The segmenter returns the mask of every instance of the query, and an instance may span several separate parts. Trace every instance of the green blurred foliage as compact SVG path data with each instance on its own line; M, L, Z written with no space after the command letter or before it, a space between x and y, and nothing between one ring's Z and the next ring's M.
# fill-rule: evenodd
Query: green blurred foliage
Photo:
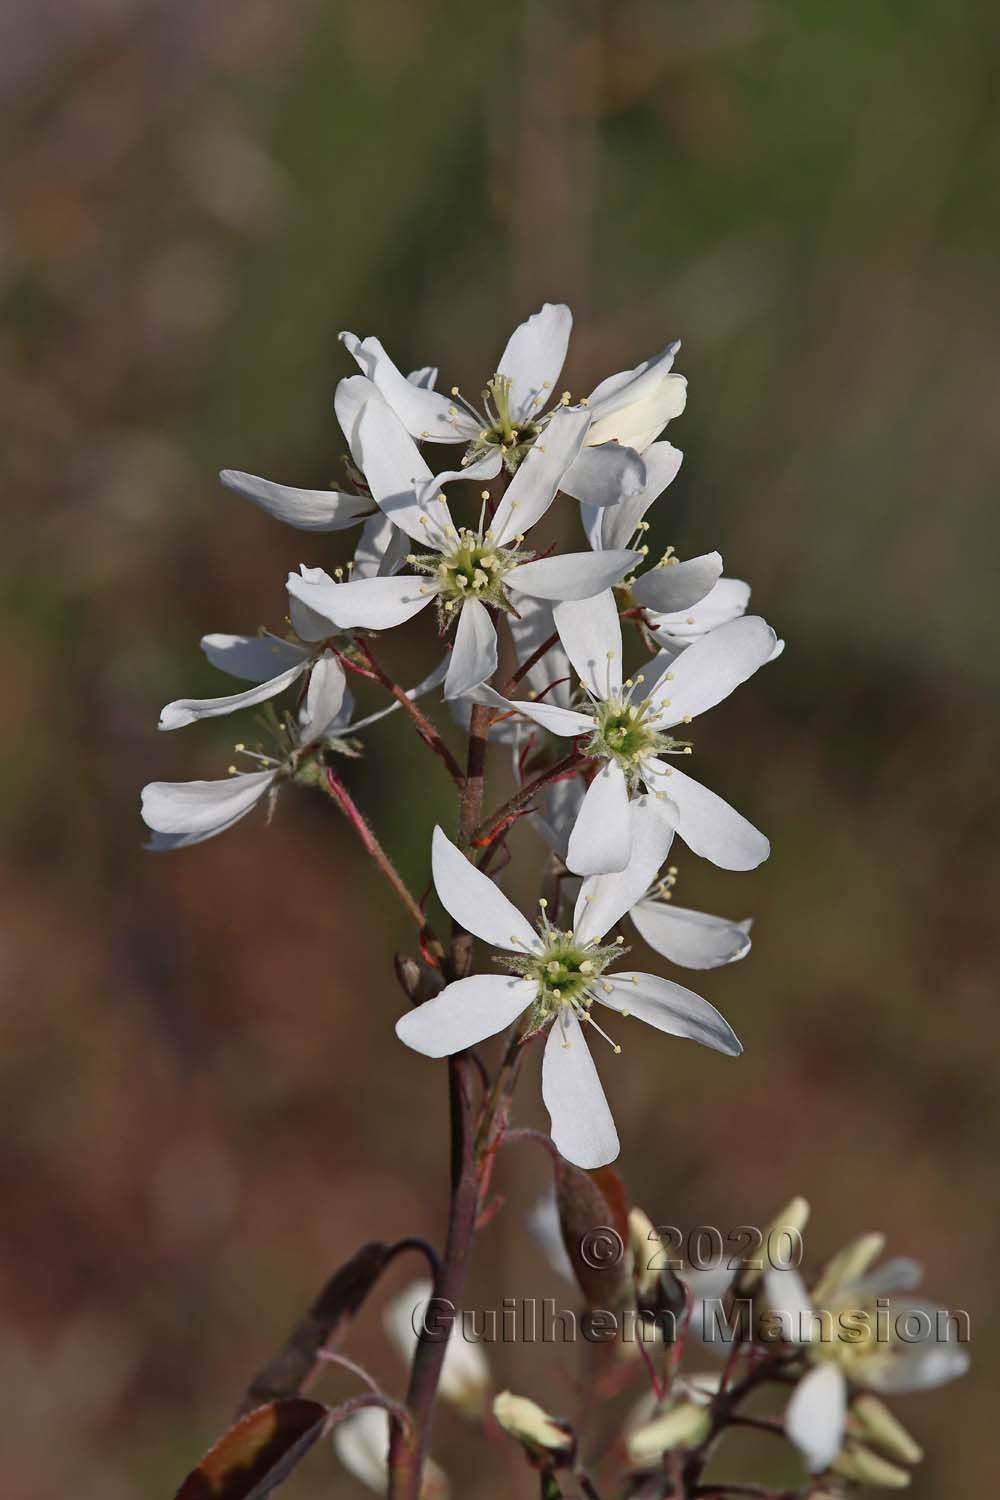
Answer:
M9 715L2 753L4 1043L0 1056L0 1364L6 1377L7 1489L25 1500L127 1500L169 1490L227 1418L247 1378L336 1263L369 1235L440 1234L446 1194L441 1071L395 1045L390 954L410 935L332 809L286 795L275 816L172 860L143 855L135 799L145 779L220 774L234 734L225 723L157 739L159 705L214 686L195 644L201 632L280 625L287 567L340 560L339 542L286 532L214 484L222 465L323 485L340 470L331 390L349 367L337 331L378 332L406 367L431 361L474 392L512 325L547 297L572 301L578 319L567 379L576 392L682 335L691 401L671 435L688 455L652 538L690 555L716 545L790 643L784 659L707 722L697 744L712 781L772 835L775 855L751 880L682 859L680 899L757 920L751 958L704 981L747 1045L739 1065L666 1041L600 1061L622 1130L624 1175L654 1220L682 1225L761 1223L796 1190L812 1198L816 1254L872 1226L927 1261L929 1291L972 1314L974 1373L958 1386L898 1405L929 1451L912 1494L984 1494L994 1473L989 1395L997 1330L996 769L997 368L993 325L1000 131L994 76L1000 12L975 0L874 0L837 7L784 0L527 0L482 11L447 1L14 4L4 17L0 90L8 143L0 266L0 396L4 411L3 653ZM390 720L348 776L410 880L424 884L429 823L451 813L440 769ZM509 1206L481 1238L470 1304L543 1291L563 1299L520 1224L545 1165L520 1159L498 1173ZM570 1412L580 1350L498 1349L496 1380ZM443 1412L434 1448L468 1500L534 1493L528 1475L482 1464L472 1436ZM372 1310L359 1321L351 1349L398 1390L401 1377ZM288 1494L361 1493L320 1453ZM433 646L416 626L386 649L402 676L426 664ZM774 1482L792 1480L756 1442L739 1451ZM522 1115L540 1120L529 1070Z

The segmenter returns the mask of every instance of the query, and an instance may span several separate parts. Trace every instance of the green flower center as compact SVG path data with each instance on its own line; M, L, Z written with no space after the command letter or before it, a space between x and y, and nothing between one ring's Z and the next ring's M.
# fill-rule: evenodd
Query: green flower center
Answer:
M449 613L459 608L466 600L474 599L503 608L509 607L502 579L522 558L515 550L494 546L489 534L463 528L453 533L454 543L448 552L407 556L407 563L418 571L434 577L437 583L439 600L443 609Z
M586 753L614 761L626 773L632 790L639 779L642 762L660 754L685 753L690 749L690 742L679 740L655 727L656 710L648 699L635 703L628 697L617 697L595 703L596 722L594 731L585 748Z
M609 944L584 943L578 940L573 931L560 931L548 922L543 905L543 916L539 931L543 946L540 952L504 959L505 966L537 985L537 996L533 1010L531 1030L538 1030L556 1018L561 1011L570 1010L582 1019L590 1020L589 1012L604 982L601 977L609 964L620 958L624 951L621 937Z
M491 379L482 395L484 410L484 425L477 438L469 447L463 459L465 466L487 456L491 449L500 448L505 469L511 474L515 472L543 429L544 421L514 421L510 409L512 385L510 377L497 374Z

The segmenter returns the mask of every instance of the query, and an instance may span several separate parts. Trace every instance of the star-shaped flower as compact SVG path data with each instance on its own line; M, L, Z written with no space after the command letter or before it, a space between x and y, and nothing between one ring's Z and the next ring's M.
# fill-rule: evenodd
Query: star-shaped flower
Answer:
M543 1098L551 1118L553 1140L565 1159L587 1169L613 1161L619 1149L617 1132L582 1030L586 1024L605 1037L592 1012L599 1005L675 1036L691 1038L734 1057L742 1048L726 1020L705 1000L685 988L651 974L615 969L622 956L620 937L607 944L601 941L636 898L630 881L616 875L583 881L570 930L559 930L549 921L544 903L537 929L436 827L432 845L433 876L437 893L447 910L466 929L502 951L509 975L479 974L456 981L397 1021L396 1033L408 1045L427 1056L440 1057L471 1047L528 1014L526 1034L547 1031L542 1073ZM644 819L644 837L660 848L669 841L669 829L657 819Z

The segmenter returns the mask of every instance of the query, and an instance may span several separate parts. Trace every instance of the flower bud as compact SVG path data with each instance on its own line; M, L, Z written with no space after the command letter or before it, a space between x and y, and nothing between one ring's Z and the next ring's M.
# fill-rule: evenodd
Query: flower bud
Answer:
M768 1258L773 1254L772 1245L774 1238L784 1232L796 1240L800 1238L810 1218L810 1205L802 1195L795 1195L771 1221L763 1234L760 1250L749 1258L759 1262L755 1265L744 1264L738 1272L734 1287L734 1294L739 1297L747 1297L757 1288L762 1276L762 1266L776 1263Z
M576 1441L573 1429L562 1420L551 1416L532 1400L506 1391L499 1394L493 1401L493 1414L498 1423L507 1434L522 1444L534 1461L556 1465L570 1462L575 1452Z
M857 1483L878 1488L897 1489L908 1487L911 1482L911 1472L890 1462L863 1446L851 1445L836 1458L831 1466L834 1472L842 1477Z
M880 1399L870 1394L865 1394L855 1399L850 1410L862 1429L864 1437L878 1446L891 1458L907 1464L917 1464L923 1457L923 1451L904 1426Z
M840 1287L851 1284L864 1276L883 1251L886 1237L880 1233L871 1233L862 1236L851 1242L828 1262L813 1291L813 1304L820 1307L827 1305L827 1299L834 1295Z
M561 1233L577 1282L590 1308L615 1309L623 1300L629 1288L629 1269L626 1245L629 1235L627 1198L624 1185L616 1172L610 1166L589 1172L560 1160L556 1176L556 1195Z
M708 1434L711 1426L711 1418L707 1409L691 1401L684 1400L673 1406L654 1420L632 1432L627 1440L630 1460L637 1466L644 1466L657 1461L663 1453L682 1447L691 1448L701 1443Z

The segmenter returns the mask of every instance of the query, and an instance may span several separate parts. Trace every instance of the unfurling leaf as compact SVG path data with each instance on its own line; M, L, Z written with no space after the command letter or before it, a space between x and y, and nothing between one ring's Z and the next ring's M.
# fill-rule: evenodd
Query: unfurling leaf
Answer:
M245 1415L217 1441L177 1491L175 1500L265 1500L293 1471L324 1432L330 1410L321 1403L302 1398L272 1402Z

